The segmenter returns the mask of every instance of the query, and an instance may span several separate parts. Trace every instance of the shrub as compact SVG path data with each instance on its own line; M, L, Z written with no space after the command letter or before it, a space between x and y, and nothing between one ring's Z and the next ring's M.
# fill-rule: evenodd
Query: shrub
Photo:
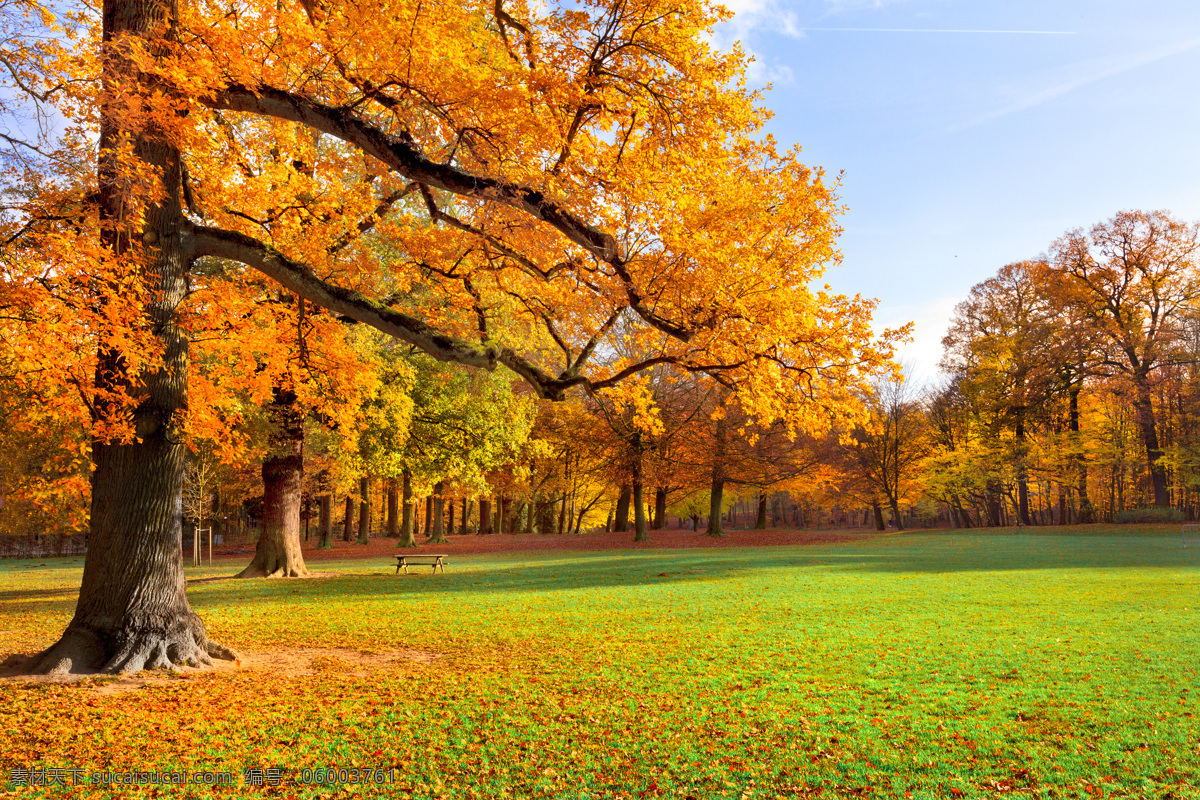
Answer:
M1123 510L1116 513L1113 521L1118 524L1145 523L1180 523L1184 521L1184 515L1181 511L1171 508L1144 507L1135 509Z

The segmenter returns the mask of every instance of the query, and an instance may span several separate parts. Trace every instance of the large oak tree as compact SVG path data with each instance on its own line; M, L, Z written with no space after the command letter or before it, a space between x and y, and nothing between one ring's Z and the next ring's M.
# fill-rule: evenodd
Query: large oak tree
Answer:
M30 60L16 36L3 46L9 82L73 121L79 134L62 146L85 152L97 133L95 184L32 199L8 219L7 246L38 252L72 240L70 259L96 299L93 311L113 324L90 331L98 344L92 400L96 416L89 549L76 613L63 637L30 664L38 672L124 671L198 663L234 654L211 640L186 599L179 537L188 339L180 325L195 262L215 257L258 271L311 303L389 334L445 362L516 372L541 397L560 400L571 390L621 393L625 380L661 363L715 376L757 417L796 430L820 430L855 419L856 396L890 359L890 343L870 331L871 302L812 286L835 257L837 198L822 177L760 132L768 114L742 83L745 57L711 50L709 32L728 12L699 0L626 0L545 6L520 2L288 2L105 0L98 30L83 27L63 58ZM614 330L656 343L644 358L612 359ZM270 138L283 153L266 170L238 155ZM69 303L65 271L44 284L51 299ZM79 232L94 224L99 247L81 253Z

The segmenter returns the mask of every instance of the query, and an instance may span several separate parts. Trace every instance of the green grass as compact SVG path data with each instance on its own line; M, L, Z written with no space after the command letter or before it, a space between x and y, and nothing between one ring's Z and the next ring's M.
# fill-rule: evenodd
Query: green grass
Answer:
M851 545L733 549L455 556L445 575L394 576L381 560L321 562L334 578L304 581L195 582L188 594L217 640L248 651L287 647L339 647L378 652L402 647L445 654L431 663L401 662L358 676L330 662L318 675L287 677L254 671L184 678L122 694L97 696L93 685L0 685L0 729L16 734L0 756L5 781L12 766L214 770L281 767L283 787L224 789L225 795L462 797L729 797L1200 797L1200 548L1125 528L1126 535L1089 536L954 534L889 536ZM75 559L0 562L0 650L27 652L50 643L70 618L82 561ZM381 787L300 785L301 770L333 765L395 767L395 782ZM193 577L229 575L230 566L191 570ZM134 791L94 789L98 796L130 796ZM45 794L84 796L80 786Z

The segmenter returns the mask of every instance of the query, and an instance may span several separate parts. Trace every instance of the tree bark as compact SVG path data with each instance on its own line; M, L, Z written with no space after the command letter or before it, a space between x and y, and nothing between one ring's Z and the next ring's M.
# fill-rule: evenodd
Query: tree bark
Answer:
M254 557L249 565L235 577L241 578L264 577L301 577L308 574L302 555L300 539L300 509L303 480L303 421L296 406L296 395L291 389L275 387L270 411L273 424L271 455L265 458L261 468L264 490L262 526Z
M633 463L632 500L635 512L635 542L649 541L643 482L643 456L640 433L635 435L631 451L631 456Z
M754 529L758 530L762 530L766 529L767 509L767 496L765 492L759 492L757 514Z
M628 528L629 509L631 496L631 488L627 485L621 486L621 489L616 506L614 532L626 532Z
M76 611L60 640L24 665L27 671L44 674L136 672L140 670L211 664L211 658L236 659L236 653L208 639L202 620L191 609L186 596L182 554L182 493L185 457L184 434L179 425L187 405L187 337L178 324L177 309L187 293L181 196L182 180L180 152L155 128L131 132L107 102L101 104L98 175L101 246L118 259L140 254L147 262L140 276L145 298L144 329L156 338L164 353L162 366L132 379L121 351L101 344L95 377L98 389L129 390L137 399L131 419L137 438L128 444L115 444L97 439L92 442L92 491L87 552ZM172 3L105 0L102 11L102 39L105 49L122 36L149 39L175 23L176 8ZM159 199L138 215L140 205L113 154L129 137L134 158L161 182ZM107 99L126 92L127 76L137 75L136 66L111 49L102 65L102 87ZM118 413L101 398L95 411L103 418Z
M447 541L445 532L444 519L444 496L445 486L443 482L438 482L435 486L429 501L432 507L431 536L428 543L443 543Z
M359 523L356 544L363 545L369 544L371 525L371 509L370 476L362 476L359 482L360 501L359 506Z
M1134 402L1137 415L1137 421L1142 437L1153 488L1155 507L1166 508L1170 506L1170 500L1165 466L1160 462L1162 453L1157 432L1157 428L1150 389L1144 376L1138 377Z
M393 477L386 480L387 492L386 497L387 511L386 534L388 538L399 538L399 494L396 479Z
M872 502L872 509L877 531L886 531L886 526L881 505L877 502Z
M491 502L481 498L479 501L479 524L478 535L492 534L492 526Z
M330 494L321 494L318 499L318 516L319 520L318 525L318 549L327 549L331 548L332 535L332 525L331 512L332 498Z
M503 533L507 534L511 534L515 532L512 511L512 499L506 496L498 497L498 515L499 519L498 530Z
M351 542L354 537L354 502L353 497L348 495L345 501L343 520L343 535L342 537L344 542Z
M706 532L708 536L720 537L725 536L722 528L723 498L725 475L726 419L722 415L716 422L715 428L712 473L710 488L710 507L708 528Z
M667 497L667 487L656 487L653 529L663 529L666 527Z
M412 477L409 469L404 469L402 473L402 491L401 502L402 506L401 539L397 546L406 547L417 547L414 525Z

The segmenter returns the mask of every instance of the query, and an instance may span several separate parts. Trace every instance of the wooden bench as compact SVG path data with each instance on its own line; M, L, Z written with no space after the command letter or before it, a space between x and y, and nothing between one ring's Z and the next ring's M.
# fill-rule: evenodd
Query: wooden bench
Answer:
M407 568L411 565L432 565L434 574L440 569L444 574L445 568L445 560L449 557L445 554L415 554L411 555L396 555L396 575L403 569L405 574L409 574Z

